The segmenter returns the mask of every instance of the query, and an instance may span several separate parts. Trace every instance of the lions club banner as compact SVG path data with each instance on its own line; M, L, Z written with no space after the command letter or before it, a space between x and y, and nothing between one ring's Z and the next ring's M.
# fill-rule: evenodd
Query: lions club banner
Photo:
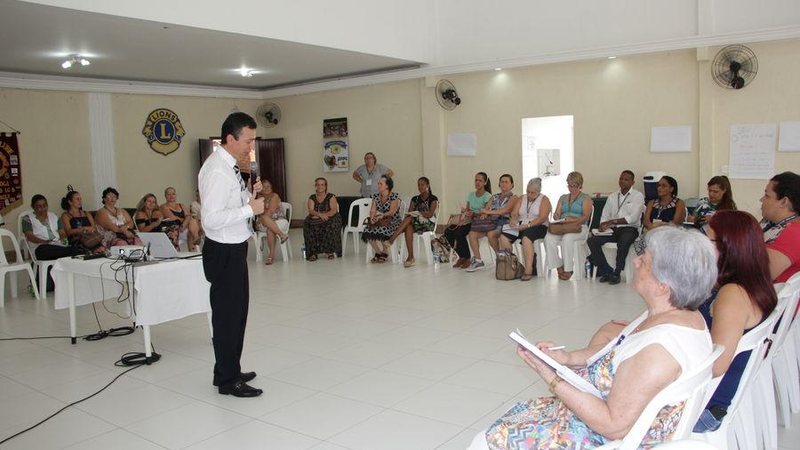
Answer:
M345 172L349 171L348 131L347 126L347 118L339 118L335 119L327 119L323 121L323 172Z
M16 133L0 133L0 214L6 214L9 209L19 206L22 202L22 194L21 171L18 142Z

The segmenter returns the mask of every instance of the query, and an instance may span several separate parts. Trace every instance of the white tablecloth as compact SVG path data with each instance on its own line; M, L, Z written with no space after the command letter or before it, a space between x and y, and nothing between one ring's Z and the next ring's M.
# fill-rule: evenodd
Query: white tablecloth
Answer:
M150 326L196 314L210 312L209 285L205 278L201 258L195 259L167 261L133 268L129 266L116 274L116 279L125 282L126 274L135 291L135 320L138 325ZM68 258L62 258L57 261L51 273L55 282L55 309L64 309L69 307L68 277L72 274L74 278L74 297L76 306L84 305L110 298L117 298L122 291L121 285L115 281L115 274L110 260L104 258L86 261ZM122 262L113 262L114 267L122 267Z

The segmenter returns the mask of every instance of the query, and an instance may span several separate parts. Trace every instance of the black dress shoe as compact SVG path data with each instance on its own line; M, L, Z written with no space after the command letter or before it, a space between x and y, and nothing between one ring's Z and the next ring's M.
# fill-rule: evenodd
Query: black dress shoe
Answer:
M255 397L259 396L264 392L260 389L254 388L240 380L231 385L225 386L221 386L217 389L219 393L225 395L232 395L236 397Z
M245 373L240 373L239 378L241 380L245 382L249 382L255 378L257 374L254 372L243 372ZM220 386L220 384L217 377L215 376L214 376L212 384L216 387Z
M599 277L598 281L602 283L608 282L609 281L612 274L603 274L603 275Z
M611 274L613 275L610 275L608 281L609 285L615 285L620 283L621 282L621 278L620 275L615 274Z

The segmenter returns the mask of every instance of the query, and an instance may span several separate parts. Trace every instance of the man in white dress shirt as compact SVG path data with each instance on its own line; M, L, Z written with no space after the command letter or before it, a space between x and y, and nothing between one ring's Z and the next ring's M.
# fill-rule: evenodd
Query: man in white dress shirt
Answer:
M257 376L254 372L241 372L240 362L248 311L249 295L247 260L248 240L252 235L251 219L264 211L264 200L256 195L261 191L260 179L254 183L252 195L247 189L235 161L243 155L249 155L256 137L256 122L247 114L238 112L229 115L221 127L222 148L214 152L204 163L198 176L200 196L202 200L201 212L202 224L206 237L203 249L203 265L205 275L210 284L210 301L212 310L213 342L215 361L213 383L221 394L239 397L255 397L262 394L262 390L251 387L246 383Z
M604 232L611 229L613 234L606 236L591 236L587 241L591 253L589 257L592 264L597 267L600 282L606 282L617 285L620 281L620 273L624 270L626 258L630 248L638 236L644 209L644 197L642 193L633 188L635 177L633 172L625 169L620 175L618 182L620 190L610 195L607 200L603 209L599 231ZM602 250L602 245L609 242L617 243L616 265L612 268L608 263Z

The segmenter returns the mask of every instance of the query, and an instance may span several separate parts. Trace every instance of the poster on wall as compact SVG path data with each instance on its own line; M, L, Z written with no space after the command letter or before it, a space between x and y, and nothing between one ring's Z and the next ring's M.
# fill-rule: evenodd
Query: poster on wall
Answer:
M347 118L337 118L323 120L323 143L322 166L324 172L349 172L349 146L347 122Z
M777 143L777 124L743 124L741 125L731 125L730 133L729 178L734 179L769 179L775 174L775 151Z
M16 207L22 204L22 195L21 172L18 142L16 133L0 133L0 214L6 214L8 210Z

